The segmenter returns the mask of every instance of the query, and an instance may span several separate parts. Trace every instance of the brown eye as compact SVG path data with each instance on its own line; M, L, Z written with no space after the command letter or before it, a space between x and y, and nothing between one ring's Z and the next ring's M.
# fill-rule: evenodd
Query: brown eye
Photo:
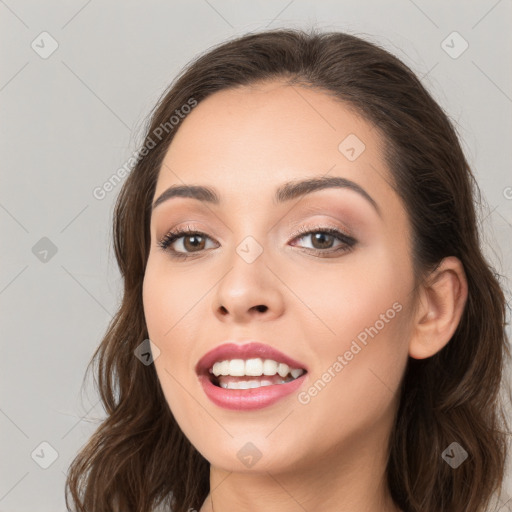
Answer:
M172 231L166 234L164 238L157 245L164 250L170 252L173 256L182 257L187 257L189 254L198 253L205 249L206 241L211 238L203 233L188 228L184 230ZM170 247L174 245L176 247Z
M301 228L298 232L294 234L294 240L298 240L310 238L312 247L311 248L305 247L307 249L315 251L320 257L329 255L330 254L343 252L351 250L357 242L353 237L346 235L337 229L328 227L319 227L310 229ZM337 247L333 247L337 240L339 243Z
M188 235L183 237L183 245L186 250L193 252L194 250L203 249L205 244L204 237L195 233L194 235Z
M329 227L319 227L306 230L304 227L294 234L294 240L298 240L310 238L312 246L311 248L305 247L305 249L315 252L319 257L327 257L332 254L337 254L350 251L357 242L353 237L346 235L337 229ZM179 258L187 258L195 253L199 254L206 249L207 240L213 240L205 234L188 228L167 233L163 239L158 242L158 246L171 254L171 256Z
M312 245L317 249L331 249L336 237L332 235L324 233L316 233L311 235Z

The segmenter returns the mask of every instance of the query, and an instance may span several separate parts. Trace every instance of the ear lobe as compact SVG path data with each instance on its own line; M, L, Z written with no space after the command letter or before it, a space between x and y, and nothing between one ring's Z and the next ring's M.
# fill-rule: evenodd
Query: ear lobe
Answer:
M467 299L468 290L466 277L461 261L455 257L446 257L421 286L419 297L420 303L414 320L413 333L409 345L409 354L412 358L419 359L428 358L440 351L451 339L460 321Z

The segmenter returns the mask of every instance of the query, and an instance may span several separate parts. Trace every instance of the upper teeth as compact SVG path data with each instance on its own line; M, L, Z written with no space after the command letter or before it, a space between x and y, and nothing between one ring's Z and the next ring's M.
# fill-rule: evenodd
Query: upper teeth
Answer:
M291 373L292 377L296 378L303 374L305 370L291 368L286 364L269 359L254 358L245 360L239 359L227 360L216 362L210 372L217 376L221 375L240 376L259 376L263 375L270 376L277 374L283 377Z

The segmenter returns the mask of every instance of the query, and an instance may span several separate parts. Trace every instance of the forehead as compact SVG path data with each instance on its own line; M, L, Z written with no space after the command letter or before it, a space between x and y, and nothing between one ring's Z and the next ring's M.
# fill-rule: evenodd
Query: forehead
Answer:
M318 176L340 176L358 183L374 197L380 197L380 202L398 201L396 195L389 185L390 177L381 154L383 141L378 131L352 109L323 91L279 82L267 82L217 92L200 102L182 122L166 154L158 180L155 197L172 184L208 184L219 190L226 202L240 200L240 195L253 199L273 198L274 189L281 183L295 179Z

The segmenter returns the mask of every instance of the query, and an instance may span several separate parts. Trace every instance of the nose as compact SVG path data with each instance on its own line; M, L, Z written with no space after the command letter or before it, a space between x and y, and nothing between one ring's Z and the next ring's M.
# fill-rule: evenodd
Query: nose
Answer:
M213 305L214 313L220 321L244 324L253 321L265 321L277 318L283 314L283 298L281 282L275 274L266 264L262 253L255 261L249 263L236 254L230 261L231 266L221 280L216 289Z

